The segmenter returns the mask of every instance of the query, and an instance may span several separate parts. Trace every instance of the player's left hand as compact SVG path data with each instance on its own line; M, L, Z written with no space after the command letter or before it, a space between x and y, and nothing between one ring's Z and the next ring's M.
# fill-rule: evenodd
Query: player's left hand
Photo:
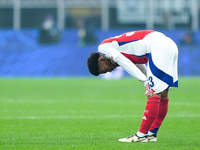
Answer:
M145 96L149 97L153 96L153 91L150 90L149 85L150 84L146 84L145 89Z

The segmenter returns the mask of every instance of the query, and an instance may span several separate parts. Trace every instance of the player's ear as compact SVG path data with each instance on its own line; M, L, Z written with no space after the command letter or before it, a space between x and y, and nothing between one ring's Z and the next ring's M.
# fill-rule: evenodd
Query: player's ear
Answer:
M101 56L98 58L98 61L105 61L107 59L105 57Z

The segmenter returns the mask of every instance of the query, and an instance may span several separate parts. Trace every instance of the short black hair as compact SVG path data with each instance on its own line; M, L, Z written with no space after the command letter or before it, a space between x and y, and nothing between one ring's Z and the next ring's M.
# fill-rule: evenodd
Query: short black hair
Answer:
M97 76L101 73L99 73L98 60L100 56L100 53L98 52L94 52L92 53L91 53L87 60L87 65L89 72L93 75Z

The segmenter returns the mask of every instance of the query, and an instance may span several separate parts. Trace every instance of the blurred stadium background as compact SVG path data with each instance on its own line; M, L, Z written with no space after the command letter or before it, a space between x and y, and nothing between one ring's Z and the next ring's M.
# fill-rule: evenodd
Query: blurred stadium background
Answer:
M97 50L98 44L106 38L126 32L135 30L150 29L161 31L173 39L177 44L179 48L179 76L200 76L200 71L199 67L200 63L200 32L199 28L200 22L200 0L0 0L0 77L59 77L82 76L90 76L86 64L87 58L90 53Z

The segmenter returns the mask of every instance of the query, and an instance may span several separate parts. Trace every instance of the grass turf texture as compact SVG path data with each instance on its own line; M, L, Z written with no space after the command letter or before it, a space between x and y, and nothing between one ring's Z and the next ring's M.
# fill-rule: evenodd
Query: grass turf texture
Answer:
M127 150L131 149L146 150L150 149L159 150L166 150L170 149L183 150L195 150L200 149L200 144L199 140L200 134L199 130L200 122L200 111L199 90L200 82L199 78L193 78L189 79L181 78L179 81L179 88L173 88L170 92L169 96L170 98L168 114L158 134L158 142L138 143L122 143L118 142L118 138L129 136L135 133L139 128L144 109L146 102L146 98L144 95L144 88L142 84L131 78L126 78L115 81L108 81L97 78L85 79L12 79L0 79L0 150L48 150L105 150Z

